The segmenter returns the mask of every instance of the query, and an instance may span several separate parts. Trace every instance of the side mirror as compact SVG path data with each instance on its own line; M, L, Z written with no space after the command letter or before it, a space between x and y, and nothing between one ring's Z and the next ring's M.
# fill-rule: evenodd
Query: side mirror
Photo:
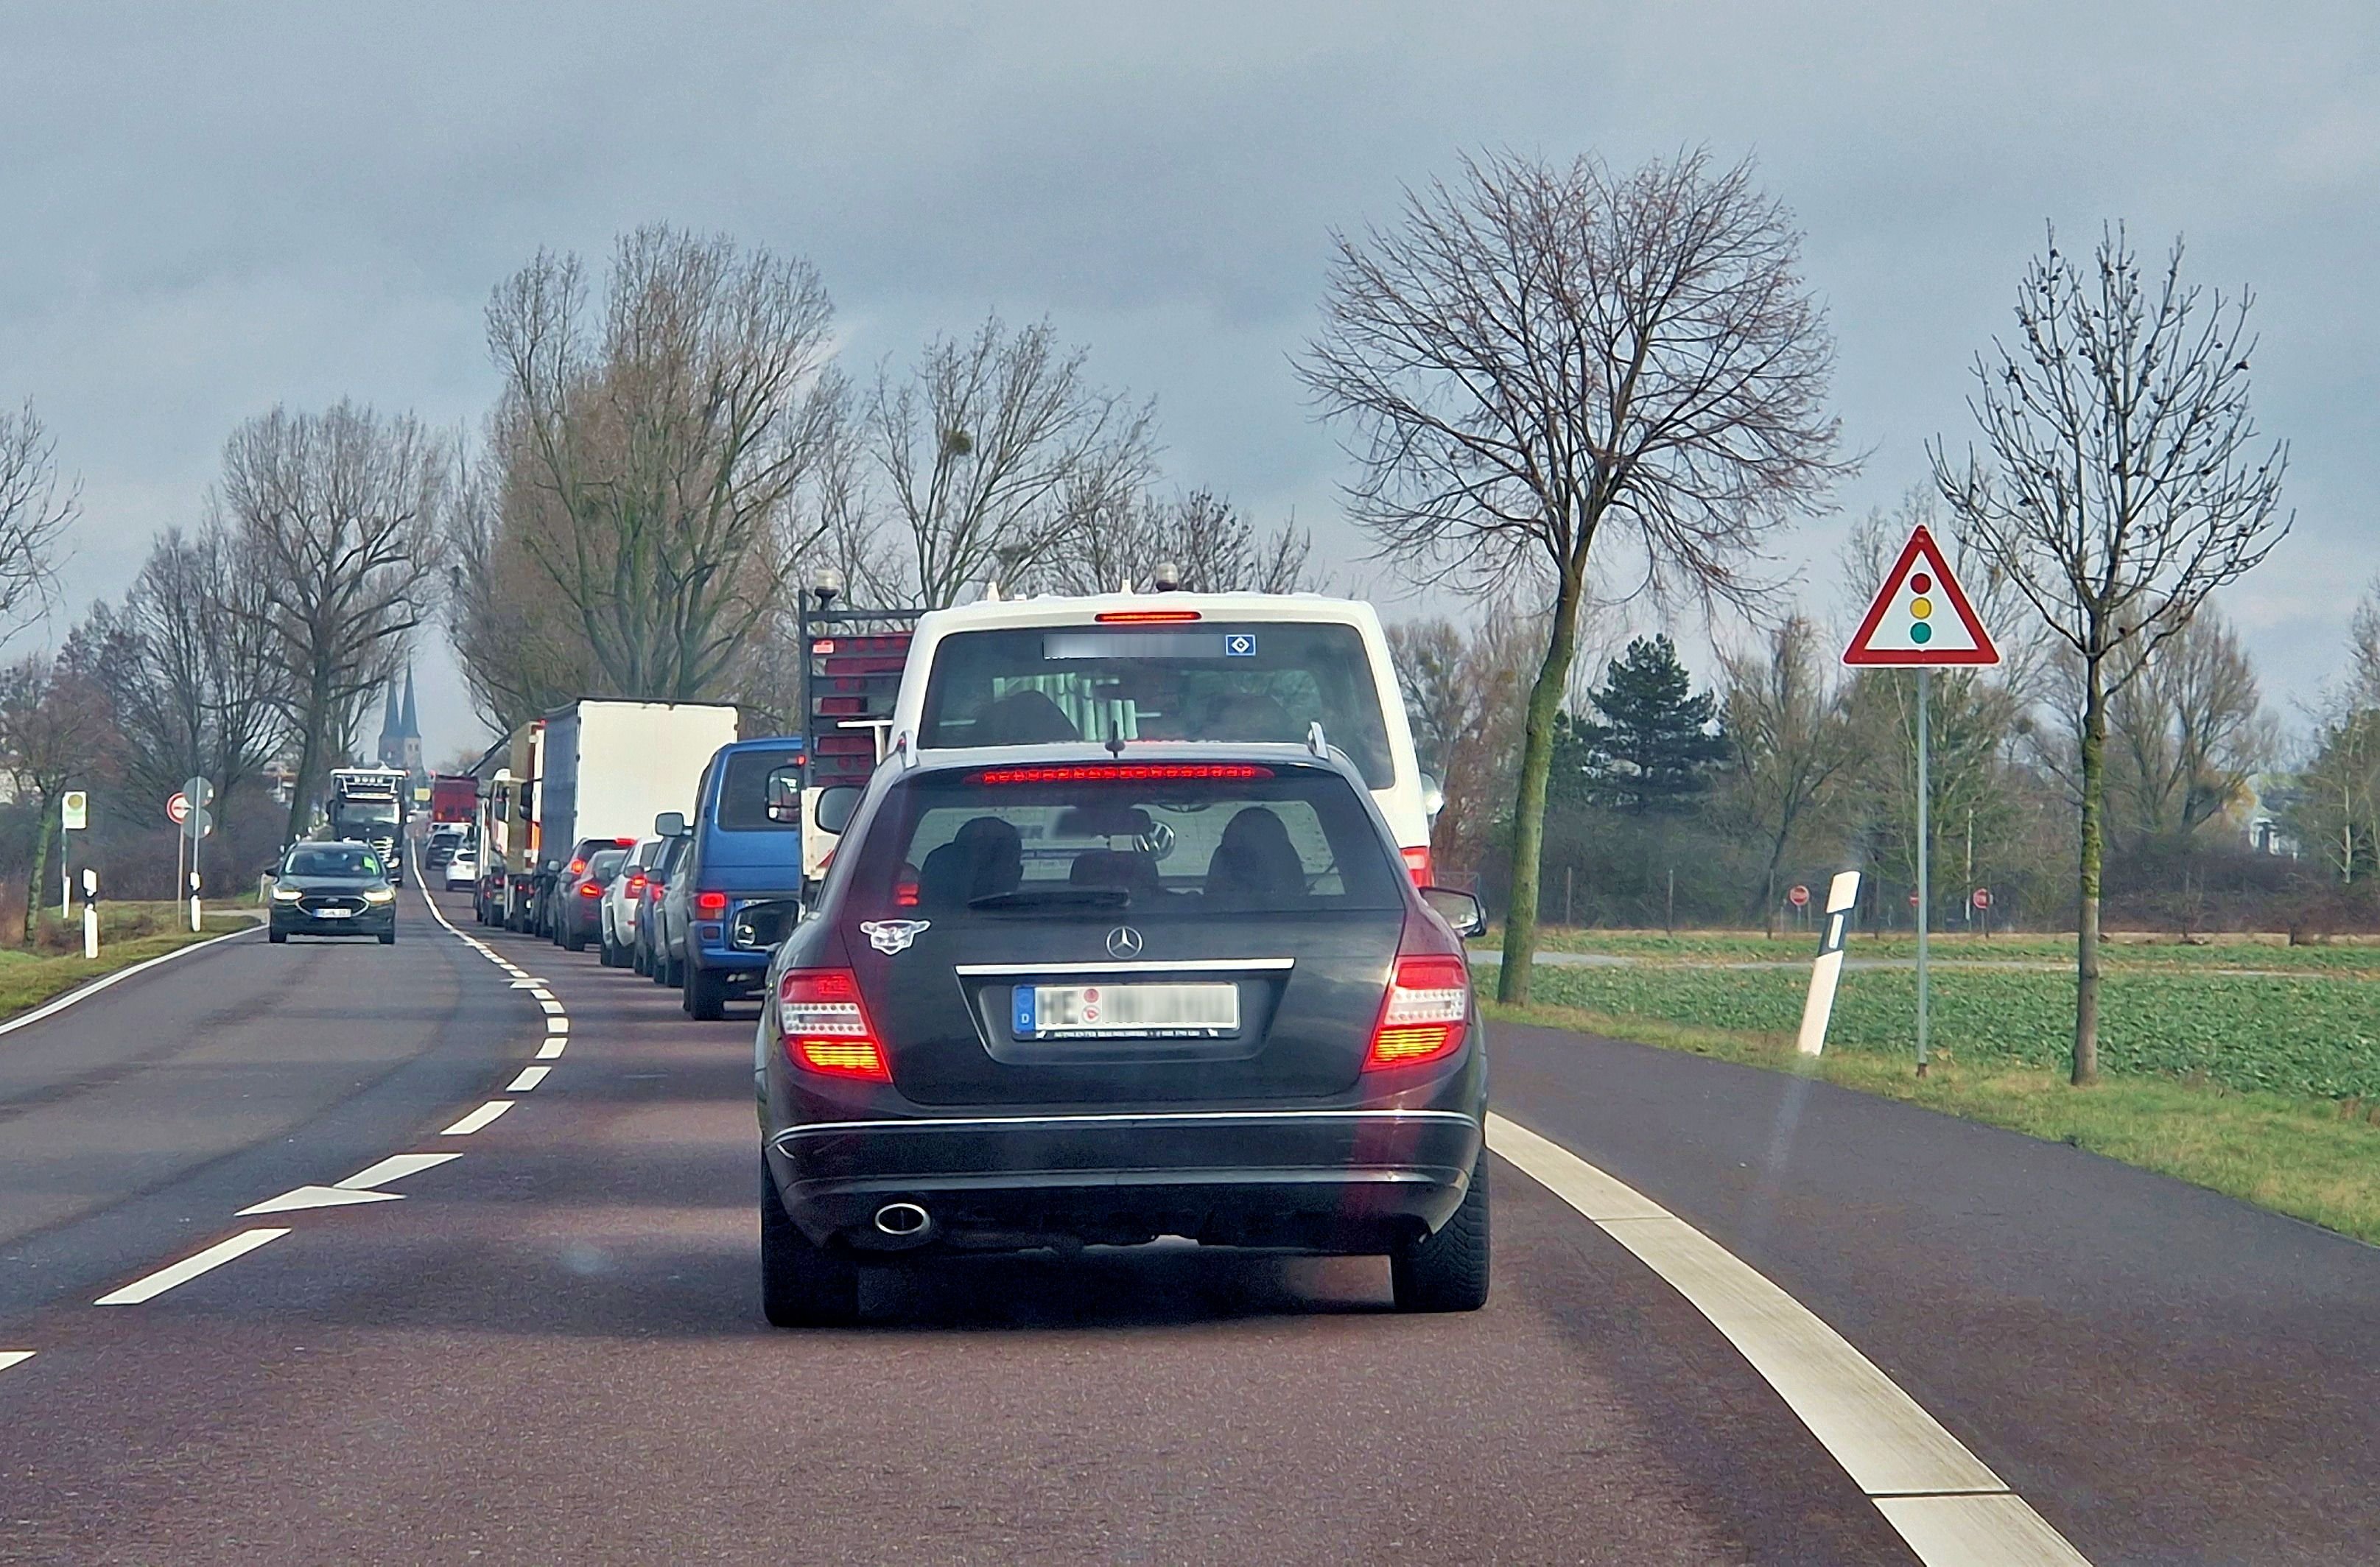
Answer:
M559 861L550 858L543 861L543 871L550 874L555 872L559 869Z
M823 832L839 835L848 827L862 796L861 786L844 784L827 786L820 790L813 813L814 824Z
M1451 927L1459 937L1469 939L1484 934L1488 927L1486 913L1479 900L1470 893L1449 888L1428 887L1419 890L1424 902Z
M1427 818L1432 821L1442 812L1445 805L1445 796L1439 781L1430 774L1423 773L1419 775L1420 791Z
M666 839L675 838L685 835L687 830L686 819L683 812L670 811L658 814L654 820L654 832L657 836Z

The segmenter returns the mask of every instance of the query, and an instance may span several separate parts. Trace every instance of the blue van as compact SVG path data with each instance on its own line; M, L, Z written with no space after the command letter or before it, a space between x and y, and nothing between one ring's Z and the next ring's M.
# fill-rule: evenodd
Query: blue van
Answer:
M758 990L774 948L797 917L802 883L800 779L803 742L796 736L735 742L716 751L701 774L686 851L663 897L661 953L668 976L682 984L686 1013L698 1019L718 1019L730 994Z

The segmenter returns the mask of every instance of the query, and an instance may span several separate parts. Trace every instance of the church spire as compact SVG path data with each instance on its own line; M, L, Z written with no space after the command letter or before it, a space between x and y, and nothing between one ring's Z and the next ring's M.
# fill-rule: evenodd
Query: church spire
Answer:
M401 719L397 731L399 739L418 740L419 736L413 670L408 661L406 671Z

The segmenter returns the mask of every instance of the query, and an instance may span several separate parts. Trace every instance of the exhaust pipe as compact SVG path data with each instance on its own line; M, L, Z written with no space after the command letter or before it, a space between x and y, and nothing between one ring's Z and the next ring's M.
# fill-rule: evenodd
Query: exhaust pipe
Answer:
M876 1231L896 1242L915 1242L924 1239L931 1226L931 1217L923 1207L914 1202L895 1201L882 1206L876 1211L873 1221Z

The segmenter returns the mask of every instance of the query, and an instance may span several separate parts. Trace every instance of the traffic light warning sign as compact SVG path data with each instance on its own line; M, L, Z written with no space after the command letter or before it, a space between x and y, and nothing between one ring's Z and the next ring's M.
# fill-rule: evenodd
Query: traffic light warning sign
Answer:
M2001 657L1927 528L1916 528L1867 611L1841 660L1846 665L1913 667L1997 665Z

